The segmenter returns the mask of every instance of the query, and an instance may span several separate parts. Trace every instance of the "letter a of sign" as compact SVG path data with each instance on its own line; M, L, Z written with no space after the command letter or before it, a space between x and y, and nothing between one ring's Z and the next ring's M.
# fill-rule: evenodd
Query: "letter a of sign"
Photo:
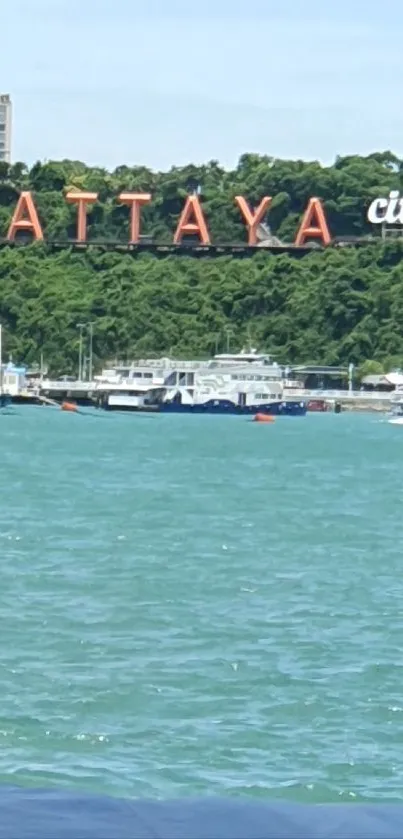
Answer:
M324 245L330 244L331 238L321 200L313 196L310 200L302 220L295 242L296 246L304 245L308 238L321 238Z
M22 231L30 232L35 240L43 240L43 233L34 202L30 191L23 191L20 195L7 234L7 240L11 241L15 239L17 232Z
M174 244L180 244L184 235L198 235L202 244L206 245L210 245L210 240L206 222L203 213L199 200L198 195L190 195L187 199L178 223L174 238ZM193 218L196 221L189 221Z

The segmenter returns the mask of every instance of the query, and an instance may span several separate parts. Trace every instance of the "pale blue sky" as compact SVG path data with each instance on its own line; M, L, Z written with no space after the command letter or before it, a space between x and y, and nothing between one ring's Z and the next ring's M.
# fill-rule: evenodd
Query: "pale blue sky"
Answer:
M122 163L162 168L217 159L225 166L233 166L243 152L255 152L288 158L318 159L330 163L336 155L390 149L403 157L403 66L401 58L401 40L403 29L403 3L399 0L304 0L200 0L200 12L190 10L187 0L9 0L1 11L0 92L10 92L14 103L13 160L73 158L111 168Z

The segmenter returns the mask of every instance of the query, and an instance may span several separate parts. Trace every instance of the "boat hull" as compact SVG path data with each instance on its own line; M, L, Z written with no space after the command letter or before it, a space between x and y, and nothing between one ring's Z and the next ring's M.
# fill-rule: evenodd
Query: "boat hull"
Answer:
M159 412L160 406L155 404L145 405L139 405L121 404L117 403L113 404L108 404L108 401L96 406L102 408L107 411L118 412L143 413L148 412Z
M6 408L10 406L11 404L11 396L7 394L0 394L0 409Z
M166 402L161 404L160 411L164 413L198 414L241 415L254 415L258 413L274 416L305 416L307 411L307 406L305 402L301 401L277 401L260 405L240 406L228 400L209 400L204 403L188 404L183 404L175 402Z

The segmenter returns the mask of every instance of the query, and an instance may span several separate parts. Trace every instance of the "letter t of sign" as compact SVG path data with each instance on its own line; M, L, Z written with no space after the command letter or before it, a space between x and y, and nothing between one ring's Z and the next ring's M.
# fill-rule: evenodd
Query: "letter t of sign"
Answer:
M139 193L123 192L118 196L118 200L120 203L128 205L130 208L130 244L134 244L138 243L140 234L140 210L141 206L150 203L151 199L151 194L145 193Z
M85 242L87 238L87 206L96 202L98 197L98 193L82 192L79 191L75 192L70 192L66 194L66 201L69 203L78 203L77 234L77 242Z

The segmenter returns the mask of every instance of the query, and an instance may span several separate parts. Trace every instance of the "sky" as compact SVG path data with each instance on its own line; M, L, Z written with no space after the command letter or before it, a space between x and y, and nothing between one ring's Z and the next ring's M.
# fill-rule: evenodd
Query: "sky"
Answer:
M401 34L403 30L403 3L399 0L321 0L165 0L11 0L1 12L0 93L10 93L13 103L12 158L31 164L37 160L70 158L113 169L116 165L145 165L158 170L217 159L226 168L234 167L241 154L248 152L331 163L337 154L364 154L389 149L403 157L403 65L401 59Z

